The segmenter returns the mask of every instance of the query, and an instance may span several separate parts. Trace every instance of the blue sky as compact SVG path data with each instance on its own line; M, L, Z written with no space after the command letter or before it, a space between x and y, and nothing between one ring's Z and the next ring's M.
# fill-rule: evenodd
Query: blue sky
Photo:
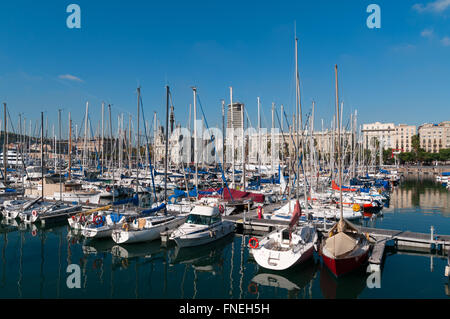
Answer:
M61 107L64 121L70 111L75 123L81 124L87 100L89 101L92 124L97 125L100 120L101 101L112 104L114 127L119 113L136 115L136 86L141 86L145 115L149 122L155 110L163 124L165 116L165 84L171 87L177 121L185 126L189 105L193 100L191 87L196 86L210 126L221 124L221 98L229 104L229 86L233 87L234 100L244 101L252 124L256 125L257 96L261 98L264 115L263 124L270 126L272 101L279 107L282 103L290 117L295 103L294 50L294 22L299 40L299 66L304 114L310 111L312 101L316 101L316 127L320 128L322 118L328 127L334 112L334 63L339 67L339 95L344 104L344 116L348 117L351 111L357 109L359 124L376 121L415 124L450 120L450 0L343 1L234 1L91 1L19 1L2 2L0 12L0 101L6 103L16 128L19 112L35 123L43 110L51 125L57 121L57 110ZM367 5L377 3L381 9L381 29L369 29L366 25ZM66 8L71 2L81 6L81 29L68 29Z

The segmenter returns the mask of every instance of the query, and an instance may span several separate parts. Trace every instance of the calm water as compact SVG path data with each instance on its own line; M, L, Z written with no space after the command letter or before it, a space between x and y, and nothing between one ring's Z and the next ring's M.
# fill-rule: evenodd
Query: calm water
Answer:
M138 245L118 246L111 240L88 242L69 235L68 225L43 228L8 224L3 219L0 228L0 298L250 298L448 298L449 282L444 276L444 270L447 260L437 255L388 251L382 271L380 288L367 288L366 281L368 275L364 269L337 280L322 266L317 256L310 262L285 272L271 272L261 268L250 258L246 245L250 236L235 234L207 246L180 250L172 244L163 249L159 241ZM383 209L383 216L373 220L367 219L361 222L368 226L430 233L431 224L435 227L436 233L450 234L450 193L442 187L430 181L409 180L404 182L392 192L390 206ZM78 264L81 268L81 288L69 289L66 284L67 276L66 269L69 264Z

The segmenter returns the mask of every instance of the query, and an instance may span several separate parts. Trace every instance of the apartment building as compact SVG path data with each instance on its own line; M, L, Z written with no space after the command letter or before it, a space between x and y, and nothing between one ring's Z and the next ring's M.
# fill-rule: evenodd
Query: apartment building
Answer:
M420 141L420 147L427 152L438 153L441 149L450 148L450 121L445 121L438 124L434 124L428 123L421 125L418 130Z

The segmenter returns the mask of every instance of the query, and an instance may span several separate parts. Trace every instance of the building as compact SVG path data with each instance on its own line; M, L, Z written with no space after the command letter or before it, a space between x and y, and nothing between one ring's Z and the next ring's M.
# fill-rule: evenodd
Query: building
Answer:
M227 128L242 129L243 127L243 114L242 109L244 106L244 104L239 102L235 102L234 104L233 102L233 112L231 112L231 107L230 103L228 106L227 119Z
M427 152L438 153L442 149L450 148L450 121L445 121L438 124L433 124L427 123L420 126L418 130L420 141L420 147Z
M395 148L395 142L393 138L395 135L395 123L386 123L374 122L376 123L363 124L362 128L363 140L363 145L364 149L368 149L372 148L376 145L377 141L383 149Z
M412 145L412 136L416 135L416 126L412 125L403 124L399 124L399 125L395 127L395 131L393 135L394 147L391 147L400 150L402 151L400 152L410 152L413 150Z

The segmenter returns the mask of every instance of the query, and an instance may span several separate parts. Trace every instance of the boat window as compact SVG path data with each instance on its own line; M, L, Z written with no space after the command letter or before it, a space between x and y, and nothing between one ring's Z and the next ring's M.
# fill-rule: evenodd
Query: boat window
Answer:
M211 217L209 216L205 216L193 214L190 214L187 219L185 223L192 224L205 225L209 225L211 222Z
M216 216L212 216L211 220L211 224L213 224L221 221L220 215L214 215Z

